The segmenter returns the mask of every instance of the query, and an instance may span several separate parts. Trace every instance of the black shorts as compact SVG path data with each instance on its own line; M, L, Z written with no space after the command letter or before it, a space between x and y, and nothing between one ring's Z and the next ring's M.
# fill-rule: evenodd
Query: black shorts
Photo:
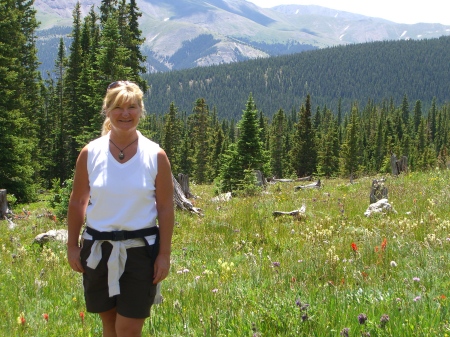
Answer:
M80 255L82 264L85 271L83 274L83 284L87 312L100 313L116 308L118 314L130 318L146 318L150 316L150 310L156 294L156 286L153 282L154 266L150 250L148 246L136 247L127 249L127 258L124 272L119 280L120 286L120 294L109 298L108 274L107 262L112 250L112 245L108 242L103 242L101 246L102 254L102 258L95 270L86 266L86 261L90 254L93 240L84 240Z

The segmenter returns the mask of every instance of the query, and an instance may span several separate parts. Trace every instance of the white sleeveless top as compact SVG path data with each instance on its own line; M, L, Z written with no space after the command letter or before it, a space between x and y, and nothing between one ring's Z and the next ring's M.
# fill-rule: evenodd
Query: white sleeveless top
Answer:
M137 152L131 159L124 163L120 163L109 151L109 145L110 133L92 141L88 145L88 157L87 168L89 176L90 196L90 201L86 211L86 224L90 227L99 231L134 230L155 226L157 214L155 196L155 180L157 173L157 154L159 150L159 145L145 137L138 131L138 143Z

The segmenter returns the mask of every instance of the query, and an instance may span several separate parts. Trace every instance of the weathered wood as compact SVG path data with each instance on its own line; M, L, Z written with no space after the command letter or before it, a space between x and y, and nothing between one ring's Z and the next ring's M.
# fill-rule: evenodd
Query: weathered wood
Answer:
M180 185L183 192L187 199L188 198L192 198L195 196L190 192L189 183L189 176L185 174L179 173L178 176L178 182Z
M382 199L388 199L388 190L384 185L384 179L375 179L372 181L372 185L370 195L370 202L371 204L376 202Z
M174 186L174 202L178 208L179 208L183 210L187 210L198 215L202 216L201 209L194 207L191 202L187 199L182 190L181 186L172 174L172 178Z
M399 161L394 153L391 156L391 161L390 159L391 165L392 176L397 176L401 173L403 172L407 172L408 167L407 166L407 162L408 160L406 156L402 156L400 160Z
M300 209L291 211L290 212L278 211L273 211L272 214L274 216L278 216L285 215L292 216L298 218L304 218L305 216L306 211L306 207L307 206L303 205L302 206Z
M280 179L272 178L271 181L274 182L292 182L295 180L291 179Z
M295 189L295 191L302 189L319 188L321 188L321 183L320 179L316 182L311 184L305 185L296 186Z
M311 176L301 177L296 179L296 181L312 181L312 176L310 175Z
M0 189L0 220L5 218L9 211L8 209L7 198L7 193L6 189Z
M257 182L257 186L261 187L265 187L266 185L266 180L262 172L258 170L254 170L254 172Z

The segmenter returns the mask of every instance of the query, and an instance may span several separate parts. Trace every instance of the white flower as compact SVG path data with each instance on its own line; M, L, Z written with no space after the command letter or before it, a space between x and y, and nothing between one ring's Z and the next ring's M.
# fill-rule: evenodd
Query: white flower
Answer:
M390 263L391 267L397 267L397 263L395 261L391 261Z

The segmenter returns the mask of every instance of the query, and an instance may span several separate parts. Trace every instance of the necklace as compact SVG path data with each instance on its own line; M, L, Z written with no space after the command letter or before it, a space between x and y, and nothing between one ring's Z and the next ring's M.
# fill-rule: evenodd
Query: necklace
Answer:
M118 156L119 159L122 160L126 157L125 156L123 152L123 151L138 140L138 138L136 138L136 139L122 149L120 149L110 138L109 140L120 152Z

